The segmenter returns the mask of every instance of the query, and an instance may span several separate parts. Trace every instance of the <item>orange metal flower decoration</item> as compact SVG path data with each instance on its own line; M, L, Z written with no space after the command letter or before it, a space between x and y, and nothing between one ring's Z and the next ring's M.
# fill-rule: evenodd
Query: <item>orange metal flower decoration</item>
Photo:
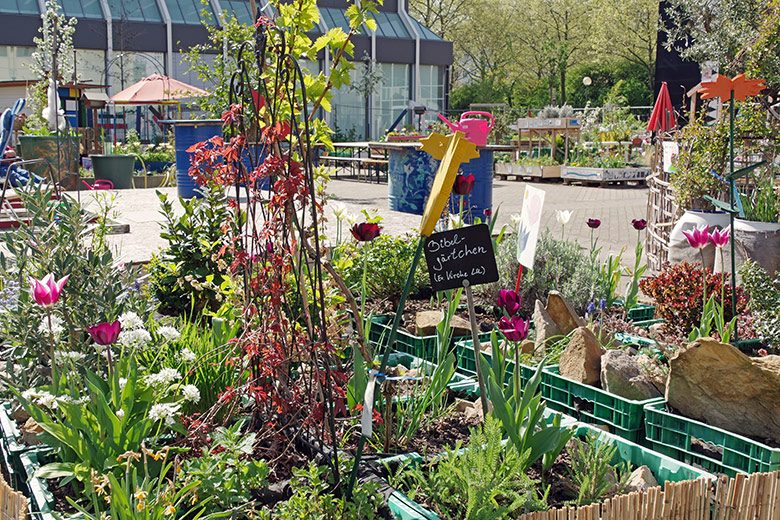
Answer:
M758 95L766 86L764 79L747 79L744 74L740 74L731 79L726 76L719 74L714 82L705 82L701 84L701 95L702 99L720 98L723 102L731 99L732 92L736 101L743 101L748 97Z

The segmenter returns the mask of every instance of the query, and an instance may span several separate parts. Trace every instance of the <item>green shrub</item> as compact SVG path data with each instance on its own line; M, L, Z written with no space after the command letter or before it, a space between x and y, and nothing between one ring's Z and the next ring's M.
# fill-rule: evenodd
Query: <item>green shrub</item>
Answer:
M759 336L769 341L770 345L776 348L780 347L780 274L773 280L766 270L751 260L747 260L739 269L743 289L747 291L750 298L748 305L749 310L755 315L755 327Z

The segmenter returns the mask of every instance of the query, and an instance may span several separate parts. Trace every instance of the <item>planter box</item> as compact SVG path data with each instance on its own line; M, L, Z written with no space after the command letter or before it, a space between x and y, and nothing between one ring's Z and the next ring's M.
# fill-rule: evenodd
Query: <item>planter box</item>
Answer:
M156 188L161 186L166 179L166 175L161 175L154 174L150 175L134 175L132 180L134 189L145 188Z
M25 485L24 470L20 460L20 455L25 452L39 448L39 446L31 446L20 443L21 434L16 423L10 415L11 409L11 402L5 402L0 407L0 428L2 428L2 439L0 443L2 450L2 455L10 481L7 483L16 489L23 489Z
M476 377L476 367L473 343L471 340L463 340L456 343L456 347L457 371L467 376ZM534 366L521 365L521 382L524 386L535 373L536 367ZM514 361L511 359L507 359L507 367L505 377L505 383L509 383L514 373ZM488 363L492 365L492 354L489 352L483 352L487 359ZM545 374L543 371L541 385L544 385ZM551 365L550 368L557 368L558 365ZM487 340L489 343L489 336Z
M421 368L426 375L432 374L436 368L435 364L406 353L394 352L389 355L388 366L402 365L408 369L415 368ZM456 372L446 387L453 390L472 384L476 384L472 378Z
M51 174L56 182L60 182L67 174L78 172L79 158L79 138L75 136L55 136L21 135L19 140L21 155L26 161L40 158L45 160L47 164L32 164L24 168L48 180Z
M557 165L545 166L521 165L514 166L520 171L517 175L540 178L561 178L561 166Z
M664 402L662 397L639 401L627 399L608 392L596 387L577 382L560 375L557 367L545 367L545 376L541 379L542 395L546 400L549 407L582 420L608 426L612 432L632 442L641 442L644 438L643 430L644 426L644 408L646 404Z
M635 181L644 182L646 178L650 175L650 169L642 167L603 168L581 167L565 165L561 167L561 179L572 181L599 182L599 183L606 182Z
M641 336L637 336L624 333L615 333L614 336L615 339L625 345L634 345L638 347L653 347L657 346L657 342L655 340Z
M25 471L25 476L28 488L28 493L30 513L31 518L35 520L67 520L81 518L79 515L65 515L54 512L55 504L55 499L49 488L47 480L35 477L34 474L40 467L46 463L45 458L47 454L51 452L48 448L27 451L21 455L20 459Z
M645 438L653 449L666 454L680 461L701 466L714 473L724 473L732 476L738 473L768 472L780 469L780 448L774 448L759 442L714 426L667 411L665 402L661 401L645 405Z
M395 351L407 353L430 362L435 362L437 358L437 336L419 336L411 334L406 330L399 326L396 336ZM392 316L385 315L373 317L369 336L369 340L374 347L386 347L392 327ZM490 333L483 333L479 336L481 341L487 341L490 337ZM452 338L452 345L462 338Z
M677 461L670 457L589 425L575 422L577 436L582 438L591 433L597 434L596 442L607 443L617 446L617 451L613 463L630 462L635 468L644 465L650 469L661 487L667 482L678 482L703 478L713 481L717 480L715 475L686 463ZM401 492L395 490L387 501L392 513L405 520L423 520L440 519L438 515L410 499ZM562 424L567 424L565 415Z

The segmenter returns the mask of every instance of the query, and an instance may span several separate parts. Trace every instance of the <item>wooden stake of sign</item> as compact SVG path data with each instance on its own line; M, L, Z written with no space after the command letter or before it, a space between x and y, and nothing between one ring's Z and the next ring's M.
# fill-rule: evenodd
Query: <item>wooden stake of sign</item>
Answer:
M482 350L478 332L475 309L471 285L468 280L464 280L463 283L467 299L467 304L474 352L475 366L477 379L480 395L480 400L484 418L488 412L488 404L486 394L486 389L483 378L481 367L480 358Z

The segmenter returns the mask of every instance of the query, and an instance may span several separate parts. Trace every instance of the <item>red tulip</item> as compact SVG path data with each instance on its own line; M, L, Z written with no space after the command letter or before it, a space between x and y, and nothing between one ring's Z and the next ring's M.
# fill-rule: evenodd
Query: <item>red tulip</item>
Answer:
M596 229L600 227L601 223L600 219L590 218L587 221L587 225L592 229Z
M121 323L117 320L111 323L105 322L93 326L87 327L87 331L95 343L106 346L116 342L121 331Z
M475 177L473 174L463 175L465 174L460 174L456 176L453 188L453 192L458 195L463 196L469 195L473 189L475 181Z
M53 305L58 301L63 288L69 278L69 274L65 276L58 281L55 281L54 275L50 273L41 280L31 278L31 294L34 300L37 304L45 307Z
M529 328L529 321L517 316L511 317L513 318L503 317L499 320L498 327L507 340L516 342L521 341L528 336Z
M647 221L644 219L632 219L632 224L635 230L640 231L645 229L647 225Z
M712 231L708 236L709 242L713 243L717 248L721 248L726 246L728 244L730 236L730 231L727 227L726 229Z
M515 315L520 310L522 299L520 295L515 291L508 289L500 289L497 301L497 305L506 311L507 314L511 316Z
M710 240L709 229L709 225L702 227L696 227L690 231L682 231L683 235L687 238L690 247L697 249L701 249L707 246Z
M355 239L360 242L366 242L371 241L380 235L381 227L375 223L364 222L362 223L353 225L351 232Z

